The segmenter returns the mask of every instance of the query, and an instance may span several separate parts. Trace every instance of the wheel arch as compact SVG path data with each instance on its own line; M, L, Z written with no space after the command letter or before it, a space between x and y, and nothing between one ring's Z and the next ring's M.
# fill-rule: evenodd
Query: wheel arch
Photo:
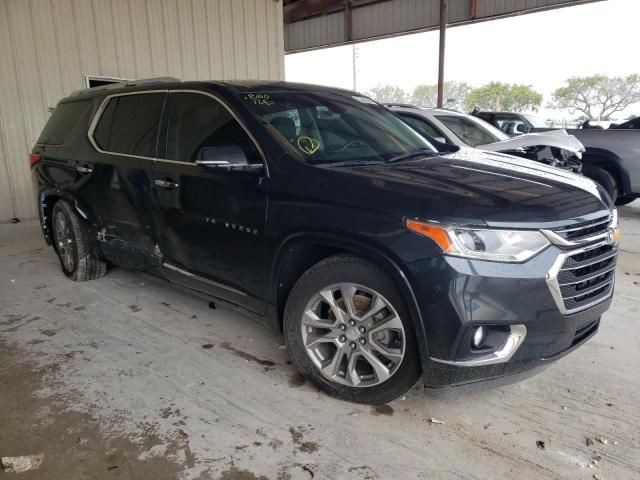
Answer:
M290 235L280 245L275 255L271 270L269 298L275 306L275 321L282 330L284 308L291 289L301 275L313 265L325 258L342 253L363 257L381 267L392 279L398 288L411 314L418 343L421 362L424 369L428 354L425 325L412 287L407 274L401 266L401 261L391 252L360 239L347 237L327 232L303 232Z
M83 219L92 225L94 218L91 210L83 202L70 192L51 187L42 189L38 193L38 209L41 228L47 245L52 245L52 212L54 204L61 199L68 201Z
M618 184L619 191L619 195L626 195L631 193L631 182L627 171L622 166L622 161L619 156L609 150L591 147L587 147L582 159L582 163L586 165L590 165L602 168L612 175Z

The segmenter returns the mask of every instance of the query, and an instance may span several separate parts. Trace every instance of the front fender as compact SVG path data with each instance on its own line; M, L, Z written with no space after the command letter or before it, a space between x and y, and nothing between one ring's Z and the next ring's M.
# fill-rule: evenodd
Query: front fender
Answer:
M582 159L583 164L597 165L609 171L620 182L621 192L623 194L627 194L632 193L630 177L628 171L624 168L622 159L618 155L611 151L603 148L587 147Z
M270 298L277 300L277 290L280 283L280 276L286 261L287 253L296 245L303 243L318 245L328 247L362 256L384 268L393 279L398 287L412 316L416 337L418 341L420 357L423 369L427 368L428 352L426 329L410 279L409 274L403 266L403 262L392 252L379 245L373 245L365 240L354 237L346 236L344 232L318 231L320 232L300 232L292 233L283 240L277 250L271 267Z

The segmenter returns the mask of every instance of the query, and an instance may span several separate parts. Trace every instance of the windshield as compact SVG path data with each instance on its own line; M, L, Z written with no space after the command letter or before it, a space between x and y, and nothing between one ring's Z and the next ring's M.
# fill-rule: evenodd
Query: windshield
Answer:
M454 115L439 114L434 116L440 121L467 145L474 147L498 142L509 139L507 135L486 122L471 116L458 114Z
M534 115L530 115L526 114L528 115L523 115L528 121L532 126L534 128L548 128L547 124L540 118Z
M328 164L346 162L382 162L422 150L435 153L436 149L431 144L389 111L366 97L345 95L328 92L252 92L239 92L239 97L249 110L259 118L274 137L298 157L311 164Z

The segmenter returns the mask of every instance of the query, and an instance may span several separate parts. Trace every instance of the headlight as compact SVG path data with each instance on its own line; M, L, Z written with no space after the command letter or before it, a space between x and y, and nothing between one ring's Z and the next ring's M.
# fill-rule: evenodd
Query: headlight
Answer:
M503 230L467 228L432 224L408 219L406 223L407 228L431 239L440 246L445 254L455 256L502 262L523 262L529 259L547 247L550 243L546 237L538 231L532 230Z

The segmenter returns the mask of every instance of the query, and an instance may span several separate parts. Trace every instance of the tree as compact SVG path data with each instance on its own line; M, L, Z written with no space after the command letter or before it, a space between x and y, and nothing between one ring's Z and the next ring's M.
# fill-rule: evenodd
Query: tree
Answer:
M553 94L553 108L566 109L572 114L580 112L590 119L597 120L609 120L614 113L621 111L631 105L640 101L640 75L633 74L626 77L609 77L602 75L596 75L584 77L572 77L566 80L566 85L557 89Z
M542 102L543 96L527 85L510 84L499 82L491 82L483 86L471 90L465 99L465 105L467 110L471 110L477 106L480 110L501 111L507 111L520 112L530 110L536 111Z
M406 102L406 98L407 96L406 92L399 87L394 85L379 85L366 92L368 95L378 102L383 103L402 103Z
M452 81L444 83L444 93L445 107L457 110L464 110L464 101L467 94L471 91L471 87L466 82L456 82ZM416 86L411 97L411 102L418 106L429 107L435 107L437 104L437 85L428 85L424 84Z

